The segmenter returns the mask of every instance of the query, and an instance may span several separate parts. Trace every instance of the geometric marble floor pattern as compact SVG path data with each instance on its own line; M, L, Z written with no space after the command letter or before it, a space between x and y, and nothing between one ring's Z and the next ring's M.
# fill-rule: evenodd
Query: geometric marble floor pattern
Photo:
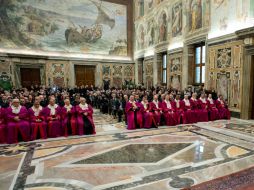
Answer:
M97 132L96 136L79 136L38 141L16 145L6 145L0 146L0 190L11 189L42 190L98 190L102 189L111 190L125 189L132 190L205 189L217 189L240 189L244 187L253 188L254 154L253 121L246 121L235 119L228 121L221 121L202 123L198 123L194 125L183 125L172 127L162 127L158 129L126 131L124 123L118 123L109 116L95 111L94 117ZM244 171L243 175L239 174Z

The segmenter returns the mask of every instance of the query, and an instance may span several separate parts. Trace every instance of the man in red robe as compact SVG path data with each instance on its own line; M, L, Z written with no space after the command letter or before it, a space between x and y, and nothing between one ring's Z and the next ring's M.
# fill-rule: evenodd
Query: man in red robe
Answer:
M153 97L153 101L151 102L150 103L150 110L154 113L154 117L157 125L158 127L161 123L161 115L162 113L161 102L158 101L158 95L154 95Z
M177 124L177 119L175 103L174 101L170 101L170 96L168 93L165 97L165 99L162 103L162 107L163 113L166 123L167 126L173 126Z
M184 97L183 102L184 100L184 108L185 112L186 124L196 123L195 122L195 118L194 120L195 115L193 114L195 114L192 110L191 102L190 102L188 94L187 93Z
M20 105L20 103L19 99L13 99L11 107L7 108L6 112L7 120L7 143L11 144L12 143L18 143L19 139L20 136L22 138L19 140L28 141L30 140L30 126L28 120L29 122L29 116L26 108L25 107Z
M136 103L133 95L131 95L129 99L129 100L126 105L127 123L128 123L127 128L129 130L133 130L138 128L142 128L143 126L143 109L144 109L141 103L137 102Z
M93 119L93 108L89 105L86 103L86 99L82 97L80 99L80 104L76 106L77 118L77 125L78 135L87 135L96 134L95 127Z
M205 93L202 93L200 98L198 100L199 114L197 118L197 121L200 122L208 122L208 102L206 98L205 97Z
M28 111L30 118L30 122L32 130L32 134L31 139L32 140L38 139L37 138L39 134L39 138L46 139L47 137L47 124L45 120L45 118L42 112L43 109L41 105L40 107L40 101L38 100L37 99L34 103L34 104Z
M219 119L225 119L229 120L231 116L230 117L230 112L226 103L224 100L223 96L221 95L219 95L219 98L217 100L216 105L218 109L219 113Z
M6 129L7 131L6 126L6 113L5 115L6 109L0 106L0 143L6 143Z
M62 136L63 134L63 132L61 124L61 110L60 106L58 106L55 102L55 98L53 97L51 97L49 101L49 105L47 106L43 109L43 113L45 117L48 124L48 137L52 138Z
M185 124L186 122L186 118L184 110L185 105L184 100L183 102L180 98L180 95L176 95L175 102L176 108L177 118L178 116L177 120L177 124Z
M217 120L219 118L219 114L218 110L216 106L216 101L213 100L212 95L213 94L209 94L208 97L208 104L209 116L209 120L212 121Z
M144 96L142 101L141 104L143 105L144 109L143 116L144 124L144 128L148 128L157 127L157 126L154 115L151 109L150 110L150 105L148 101L146 96Z
M62 125L64 129L64 136L67 137L69 135L77 135L77 131L76 112L75 106L72 106L69 99L65 99L64 102L65 105L64 106L62 109Z

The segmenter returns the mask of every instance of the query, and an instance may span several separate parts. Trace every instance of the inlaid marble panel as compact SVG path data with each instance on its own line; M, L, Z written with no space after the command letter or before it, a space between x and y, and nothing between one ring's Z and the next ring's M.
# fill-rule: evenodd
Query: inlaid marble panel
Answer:
M207 88L211 90L215 88L218 92L218 94L222 94L224 97L224 99L228 99L229 108L233 111L240 112L242 101L244 101L242 95L242 88L241 90L242 83L243 53L243 41L232 41L234 42L229 42L213 46L209 46L208 51L208 66L209 64L208 71L209 75L206 77L207 83L205 84Z

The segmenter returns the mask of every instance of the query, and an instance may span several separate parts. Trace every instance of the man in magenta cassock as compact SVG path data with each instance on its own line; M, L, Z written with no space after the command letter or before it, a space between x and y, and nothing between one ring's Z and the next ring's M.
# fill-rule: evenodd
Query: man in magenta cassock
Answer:
M216 102L216 105L218 109L219 113L219 119L227 119L229 120L231 116L230 117L230 112L228 108L228 106L224 100L223 96L221 95L219 95L219 97Z
M37 101L35 101L33 106L28 110L30 118L30 122L32 130L32 133L31 140L34 140L38 138L46 139L47 137L47 124L44 116L42 111L43 109L41 105L40 107L40 103L37 99Z
M142 128L143 126L143 111L144 109L141 103L135 101L134 97L135 96L131 95L128 102L127 102L126 106L127 122L128 124L127 129L129 130L133 130L138 128Z
M177 117L175 103L174 101L170 101L170 96L168 93L165 97L165 99L162 103L162 107L163 113L166 123L167 126L173 126L177 124Z
M200 98L198 100L199 113L197 114L199 114L197 118L197 121L200 122L208 122L208 102L205 96L205 93L202 93Z
M43 109L43 113L46 119L48 125L47 128L48 133L48 137L52 138L62 136L63 134L63 132L61 124L61 110L60 106L58 106L55 102L55 98L53 97L51 97L49 101L49 105L47 106Z
M150 110L154 113L154 117L157 125L158 127L161 123L161 115L162 113L161 102L158 101L158 95L154 95L153 100L154 101L150 102Z
M28 141L30 140L30 131L29 116L26 108L25 107L20 105L20 103L19 99L13 99L11 107L7 108L6 112L7 120L7 143L18 143L19 140Z
M141 103L143 106L144 107L143 118L144 121L142 122L144 123L143 126L144 128L148 128L157 127L157 125L155 119L154 114L150 108L150 105L148 101L146 96L144 96Z
M215 102L212 98L212 94L209 94L208 97L208 106L209 116L209 120L212 121L217 120L219 118L219 114L218 110L216 106L216 100Z
M187 124L195 123L195 112L193 112L191 103L187 94L184 96L183 102L184 100L184 109L185 113L186 123Z
M191 108L193 113L192 120L194 121L191 123L195 123L198 122L200 114L199 105L197 98L197 93L193 93L191 98L190 99Z
M93 109L91 105L87 104L86 99L82 97L80 99L80 104L76 106L77 118L77 125L78 135L89 135L96 134L95 127L93 119Z
M6 143L6 129L7 131L6 124L6 116L5 112L6 114L6 109L1 107L0 105L0 143Z

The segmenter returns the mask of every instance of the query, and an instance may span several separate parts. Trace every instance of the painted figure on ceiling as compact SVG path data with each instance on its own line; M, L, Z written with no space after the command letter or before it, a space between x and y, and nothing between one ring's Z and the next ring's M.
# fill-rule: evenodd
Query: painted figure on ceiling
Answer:
M190 3L190 20L191 18L190 27L191 25L190 30L193 31L202 27L202 1L200 0L191 0Z

